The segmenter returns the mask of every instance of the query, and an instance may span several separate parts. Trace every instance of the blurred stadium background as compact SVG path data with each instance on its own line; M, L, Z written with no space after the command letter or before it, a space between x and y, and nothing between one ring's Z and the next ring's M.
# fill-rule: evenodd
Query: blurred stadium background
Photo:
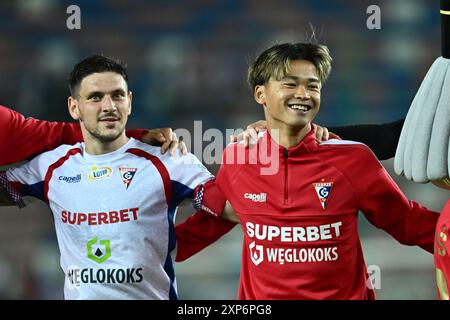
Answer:
M0 87L0 103L31 117L60 121L70 121L66 106L68 73L77 61L94 52L121 58L128 63L131 89L134 93L133 112L128 128L168 127L192 129L195 120L203 120L203 129L244 128L246 124L263 117L263 113L253 100L251 92L246 83L246 70L249 62L259 51L276 42L301 41L310 30L308 23L314 24L318 41L328 45L334 58L334 68L322 94L322 108L316 123L326 126L389 122L404 117L426 71L440 52L438 1L420 0L272 0L164 0L144 1L98 0L94 1L40 0L1 0L0 5L0 73L2 80ZM62 299L63 275L59 265L59 255L51 214L44 204L37 202L24 209L0 208L0 299ZM401 246L385 233L372 227L361 214L360 233L367 264L379 266L381 273L381 289L376 291L379 299L437 299L432 256L417 248ZM181 299L236 299L239 275L242 231L237 228L212 246L186 262L176 265L179 294ZM412 199L420 201L430 208L439 212L449 194L431 185L416 185L396 176L392 170L392 161L384 161L385 165L405 193ZM76 3L81 9L81 30L68 30L66 26L66 7ZM367 7L374 4L381 8L381 30L370 30L366 27ZM183 205L178 216L178 222L193 210ZM211 172L216 172L218 166L209 166Z

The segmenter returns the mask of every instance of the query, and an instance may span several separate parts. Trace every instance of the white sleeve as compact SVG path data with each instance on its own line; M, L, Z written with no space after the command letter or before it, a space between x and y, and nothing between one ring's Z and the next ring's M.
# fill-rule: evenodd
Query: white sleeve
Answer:
M172 189L172 200L174 205L178 205L184 198L192 198L196 187L204 184L208 181L214 178L214 177L207 169L193 154L190 153L186 155L174 155L172 159L168 156L164 155L162 159L169 173Z
M203 164L199 161L197 157L191 153L186 154L188 155L174 155L173 158L167 157L164 162L169 172L171 180L179 183L193 190L199 185L203 184L207 181L214 178L214 177Z
M69 148L66 146L62 146L54 150L44 153L34 158L30 161L16 168L11 168L6 171L6 177L12 187L22 196L31 196L39 199L44 200L44 189L45 177L50 167L63 157Z

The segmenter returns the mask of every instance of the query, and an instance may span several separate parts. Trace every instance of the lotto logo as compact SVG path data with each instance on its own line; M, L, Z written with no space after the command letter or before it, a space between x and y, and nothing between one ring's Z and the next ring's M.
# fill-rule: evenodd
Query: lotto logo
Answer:
M95 166L94 165L91 169L90 173L88 175L89 180L96 180L105 178L109 178L112 174L112 169L108 167L102 167L98 168Z

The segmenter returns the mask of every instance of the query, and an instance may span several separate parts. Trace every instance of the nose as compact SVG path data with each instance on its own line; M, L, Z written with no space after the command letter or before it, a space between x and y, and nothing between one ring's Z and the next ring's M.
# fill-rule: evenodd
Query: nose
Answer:
M102 111L105 112L109 112L112 110L116 110L115 102L114 101L110 95L105 95L102 102Z
M307 89L303 85L299 85L295 93L295 98L304 99L302 100L307 100L311 97L310 96Z

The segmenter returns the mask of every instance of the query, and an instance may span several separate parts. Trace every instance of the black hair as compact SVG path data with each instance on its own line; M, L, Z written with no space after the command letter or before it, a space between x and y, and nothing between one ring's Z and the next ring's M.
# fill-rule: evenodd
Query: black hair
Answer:
M73 97L77 97L79 93L79 88L81 83L84 78L94 73L107 72L114 72L122 76L126 83L128 88L128 75L126 69L126 65L119 60L113 58L109 58L99 54L93 54L75 65L69 76L69 88L70 92Z
M290 66L290 62L294 60L307 60L314 64L317 70L321 83L324 83L330 74L332 60L327 46L313 43L285 43L274 45L262 52L248 68L248 82L253 92L256 85L264 85L272 77L279 81L288 71Z

